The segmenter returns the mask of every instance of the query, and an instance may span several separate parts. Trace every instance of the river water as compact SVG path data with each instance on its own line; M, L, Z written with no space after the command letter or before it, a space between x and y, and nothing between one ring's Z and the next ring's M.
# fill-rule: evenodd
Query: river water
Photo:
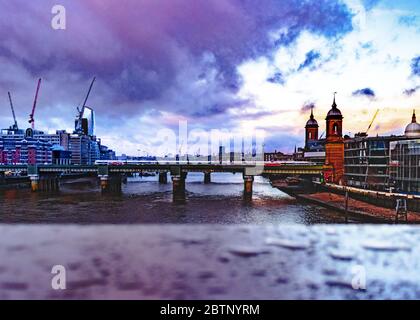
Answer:
M0 190L0 223L27 223L120 224L164 223L192 224L196 223L227 224L300 224L308 225L319 223L340 223L344 221L342 215L332 210L310 204L302 203L271 186L268 180L262 177L255 177L253 200L250 204L242 201L243 182L242 175L227 173L215 173L211 176L212 184L203 184L203 173L189 173L186 181L187 201L183 204L173 204L172 199L172 185L168 176L168 184L162 185L158 183L158 176L150 177L137 177L129 178L127 184L123 185L122 195L114 196L102 196L99 187L94 179L87 183L71 183L62 185L59 194L51 194L33 193L26 189L18 189Z

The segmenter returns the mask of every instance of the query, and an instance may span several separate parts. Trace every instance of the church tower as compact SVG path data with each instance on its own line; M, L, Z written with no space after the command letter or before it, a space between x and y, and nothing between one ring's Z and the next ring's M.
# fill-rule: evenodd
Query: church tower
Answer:
M334 98L333 102L332 107L328 113L326 119L326 138L325 147L326 157L325 164L333 166L334 174L333 182L339 184L343 184L344 168L344 143L342 135L342 127L343 117L340 110L338 109L336 104L335 97L336 93L334 93Z
M311 109L311 114L309 119L306 124L305 129L305 149L309 150L309 143L318 140L318 128L319 128L318 124L313 115L313 106Z

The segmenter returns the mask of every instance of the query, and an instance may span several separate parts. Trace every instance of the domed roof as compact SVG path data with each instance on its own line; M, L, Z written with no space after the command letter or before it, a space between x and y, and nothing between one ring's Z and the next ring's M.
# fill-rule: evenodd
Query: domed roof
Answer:
M419 125L416 121L416 118L415 111L413 111L412 120L413 121L409 124L407 126L405 130L405 136L410 137L420 137L420 123Z
M327 117L334 116L342 116L341 112L337 107L337 105L335 99L335 94L337 93L334 93L334 98L333 102L332 107L327 114Z
M311 114L309 119L306 124L306 128L307 127L309 126L318 127L318 124L316 120L313 115L313 108L311 108Z

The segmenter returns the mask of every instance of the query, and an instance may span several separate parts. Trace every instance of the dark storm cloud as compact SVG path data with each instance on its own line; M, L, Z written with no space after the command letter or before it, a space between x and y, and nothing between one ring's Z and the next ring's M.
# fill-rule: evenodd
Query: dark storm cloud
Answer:
M278 45L290 43L304 30L330 37L336 37L352 30L351 14L341 1L327 0L308 1L292 0L277 1L273 0L257 1L245 0L177 0L125 0L121 1L101 0L64 0L60 2L67 10L67 30L52 30L51 25L51 8L57 2L52 0L36 1L0 1L0 67L3 71L0 77L1 95L11 89L15 94L17 102L28 113L33 97L33 87L38 76L44 79L39 105L38 116L46 122L52 114L72 120L75 109L85 94L91 78L95 75L98 79L92 92L89 102L99 114L107 115L116 122L125 117L140 115L150 109L170 112L181 115L203 117L224 113L227 109L239 107L248 102L236 98L236 92L242 83L235 68L244 61L271 53ZM268 33L285 27L288 32L278 39L269 39Z
M355 96L362 96L366 97L370 99L374 99L376 96L374 91L370 88L362 88L364 89L359 89L353 92L352 95Z

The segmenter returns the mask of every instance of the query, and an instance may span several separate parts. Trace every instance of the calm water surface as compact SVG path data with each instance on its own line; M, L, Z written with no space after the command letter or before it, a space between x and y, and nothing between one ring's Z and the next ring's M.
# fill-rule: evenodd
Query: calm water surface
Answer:
M203 173L189 173L187 179L187 200L185 204L172 204L172 186L168 178L169 183L161 186L157 181L159 177L141 177L129 178L127 184L123 185L123 193L119 196L102 196L96 181L92 179L90 183L76 183L62 185L59 194L49 195L38 193L31 193L29 189L9 190L0 190L0 223L69 223L84 224L101 223L124 224L149 223L170 223L261 224L299 224L332 223L343 222L342 215L334 211L310 204L302 203L272 187L267 179L257 176L254 182L254 193L252 203L244 203L242 199L243 183L242 174L218 173L212 174L212 184L203 184Z

